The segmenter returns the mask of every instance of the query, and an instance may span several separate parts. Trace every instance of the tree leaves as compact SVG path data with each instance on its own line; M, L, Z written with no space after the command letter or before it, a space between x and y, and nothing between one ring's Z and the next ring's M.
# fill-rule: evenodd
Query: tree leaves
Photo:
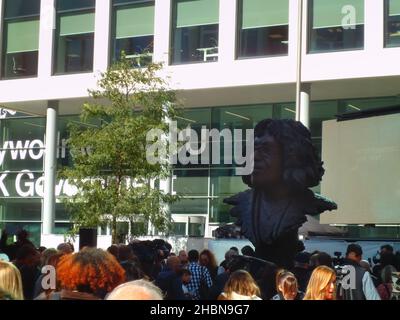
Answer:
M79 191L75 196L65 199L66 204L71 213L72 221L78 226L89 227L111 225L113 232L113 241L116 241L116 220L127 219L134 221L138 216L150 222L160 231L167 231L171 222L166 207L177 198L150 186L153 180L165 178L171 173L167 163L150 164L146 160L146 136L150 129L159 129L166 133L168 129L167 119L175 117L179 108L174 91L170 90L165 80L157 75L162 69L162 64L149 64L146 68L136 69L132 68L132 62L123 55L121 59L101 75L97 89L88 91L93 101L83 104L80 125L71 124L68 144L73 160L73 167L60 171L60 175L74 182ZM164 141L166 148L168 148L168 141Z

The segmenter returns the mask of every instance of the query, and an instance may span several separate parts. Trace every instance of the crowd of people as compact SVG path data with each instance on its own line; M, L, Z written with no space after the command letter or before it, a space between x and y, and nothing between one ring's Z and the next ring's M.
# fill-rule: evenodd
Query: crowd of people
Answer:
M149 241L135 241L127 245L123 244L113 245L106 250L86 247L77 252L71 243L62 243L56 248L37 248L29 241L27 232L23 231L18 234L17 241L12 244L7 244L7 235L3 232L0 249L0 300L181 300L374 300L388 300L393 298L395 289L399 284L393 282L393 275L400 268L398 256L390 245L381 246L380 257L372 268L368 262L364 260L362 248L356 244L349 244L344 258L332 258L329 254L317 251L310 253L303 250L296 255L293 268L287 271L272 263L256 258L254 250L250 246L243 247L240 253L236 247L228 248L224 261L218 264L213 253L209 249L172 252L171 245L160 239ZM348 274L343 270L351 270L355 273L349 277L350 286L343 285L343 280ZM54 280L50 271L54 268Z

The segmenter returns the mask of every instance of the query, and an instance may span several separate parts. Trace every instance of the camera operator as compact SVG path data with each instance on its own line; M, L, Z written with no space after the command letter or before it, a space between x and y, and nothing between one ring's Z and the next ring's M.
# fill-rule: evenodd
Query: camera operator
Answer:
M380 297L372 281L370 273L363 268L360 264L362 257L363 252L361 247L357 244L350 244L347 249L345 259L344 259L342 268L347 267L346 269L355 271L355 289L349 288L345 288L341 287L338 293L339 298L346 300L380 300ZM354 284L351 284L353 288L354 288ZM342 284L339 284L339 288Z

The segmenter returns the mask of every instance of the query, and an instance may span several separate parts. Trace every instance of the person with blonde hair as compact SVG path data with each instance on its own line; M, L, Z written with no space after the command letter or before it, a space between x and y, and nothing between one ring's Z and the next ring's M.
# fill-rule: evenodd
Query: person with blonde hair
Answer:
M334 270L326 266L321 265L317 267L313 272L309 281L304 299L305 300L336 300L336 274Z
M24 300L22 281L20 272L16 266L11 263L4 261L0 261L0 290L11 296L15 300Z
M247 271L243 270L237 270L231 274L225 286L222 294L218 298L218 300L261 300L260 295L261 295L260 290L258 286L252 276Z
M284 269L282 269L277 272L276 279L276 286L277 294L271 300L302 300L304 296L304 293L299 291L298 286L298 282L294 274Z

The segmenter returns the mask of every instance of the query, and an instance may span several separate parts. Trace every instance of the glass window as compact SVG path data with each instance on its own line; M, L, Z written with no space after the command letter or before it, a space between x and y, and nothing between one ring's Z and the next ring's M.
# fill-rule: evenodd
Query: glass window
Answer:
M253 129L258 122L264 119L271 118L272 116L272 105L252 105L248 106L223 107L216 109L213 114L213 121L215 121L214 127L221 129L221 130L225 128L232 129Z
M386 239L391 240L396 238L399 239L400 237L400 227L385 227L381 226L377 227L369 226L358 226L350 225L346 227L342 227L343 232L347 233L347 237L350 238L373 239L380 239L378 240Z
M205 229L205 218L203 217L189 217L188 219L189 223L188 234L189 237L204 237Z
M21 148L17 148L22 145L13 145L14 148L0 149L0 153L4 154L4 158L1 159L0 168L1 171L19 171L26 170L37 171L41 172L43 169L43 162L44 148L24 148L23 144Z
M64 204L65 203L57 202L55 205L55 220L58 221L70 221L70 214L69 212L66 208ZM57 180L56 184L58 182Z
M400 104L400 96L395 96L393 97L372 98L364 99L354 99L344 100L340 102L341 106L340 113L352 113L356 112L382 108L388 107L399 106Z
M38 16L40 13L40 0L6 0L5 3L5 18L14 18L32 16Z
M388 47L400 46L400 0L385 0L386 8L386 29L385 33L386 45Z
M204 125L207 129L211 129L211 112L212 114L211 108L201 108L197 109L186 110L176 117L177 124L178 126L178 130L182 130L188 127L192 128L197 134L200 141L201 136L201 130ZM191 166L197 168L203 167L208 165L201 165L201 158L199 155L198 161L199 165L193 165L189 164L183 165L179 163L179 158L177 157L174 158L175 163L177 163L176 167L181 167L186 169ZM200 142L191 147L195 150L201 149Z
M0 170L4 171L9 170L14 171L28 169L41 171L43 168L44 140L45 126L45 119L30 117L28 118L19 118L5 119L0 122L0 128L1 132L0 137Z
M336 119L336 115L338 114L338 101L328 101L312 102L310 105L310 129L314 146L316 147L320 155L321 154L322 142L322 123L327 120Z
M176 236L186 236L186 223L173 223L171 233L172 234Z
M218 60L218 38L219 16L219 0L176 0L174 8L173 42L172 55L172 63L176 64L196 62L209 62Z
M95 0L58 0L57 3L57 10L60 11L77 10L82 9L86 9L90 8L94 9L95 5Z
M208 210L208 199L206 198L181 198L181 199L171 205L170 208L172 214L207 214Z
M41 199L21 199L2 199L0 206L0 221L41 221Z
M25 141L27 140L32 141L36 139L43 141L45 132L45 118L31 117L25 118L19 118L5 119L1 120L0 125L1 131L0 138L1 146L5 148L4 143L7 141L19 141L17 140Z
M172 174L176 177L173 181L173 191L177 194L181 196L208 196L208 169L204 170L175 170Z
M236 176L234 170L224 169L212 169L211 172L211 195L212 197L210 209L210 222L222 222L226 223L231 222L236 220L230 216L229 211L232 207L232 206L225 204L223 200L237 193L244 191L249 188L243 182L241 176Z
M282 55L288 53L288 30L289 8L289 0L283 0L277 1L275 0L241 0L241 19L239 19L239 48L238 57L254 57L259 56Z
M3 41L3 58L2 77L7 78L31 77L37 75L38 61L39 37L39 27L40 1L20 0L18 1L6 1L5 5Z
M309 14L310 30L309 52L323 52L358 49L362 49L364 45L364 0L311 0Z
M113 51L114 49L114 61L120 58L122 51L124 51L127 57L132 59L134 66L140 67L152 62L154 32L154 1L142 2L143 3L120 6L115 6L114 11L114 23L115 33ZM131 1L131 3L135 3L135 1ZM128 4L128 1L123 2Z
M72 230L73 225L69 223L55 223L54 232L54 234L62 234L62 235L66 234L71 230Z
M41 232L41 223L39 222L35 223L27 222L0 222L0 228L1 230L5 229L10 236L9 239L9 243L13 243L13 241L12 236L16 236L17 233L21 230L25 230L27 231L29 236L29 240L32 241L35 246L38 247L40 246ZM13 238L16 240L16 237Z
M147 235L148 233L148 226L147 222L143 221L131 221L131 233L137 236L143 235Z
M94 9L89 9L69 11L66 12L59 9L57 13L56 51L54 67L55 74L85 72L93 71L94 34L95 16ZM58 3L58 7L63 9L72 7L62 2ZM94 0L89 2L94 4ZM74 5L72 9L77 9Z
M25 198L30 199L42 197L44 192L44 177L42 172L32 172L30 169L19 172L1 172L0 174L2 177L2 186L0 189L0 198L4 198L8 201L9 198Z
M251 105L249 106L239 106L215 108L212 112L212 118L213 124L212 128L217 128L220 132L220 138L219 143L220 159L219 163L213 163L211 167L231 167L236 165L237 156L240 154L245 155L246 149L246 129L253 129L258 122L264 119L272 117L272 105ZM214 158L214 150L218 151L218 143L214 144L210 142L210 152ZM236 140L235 137L235 133L241 133L241 140ZM241 153L238 148L238 141L241 141Z
M296 112L296 105L293 103L285 103L281 104L275 104L273 107L273 118L276 119L290 119L295 120Z

